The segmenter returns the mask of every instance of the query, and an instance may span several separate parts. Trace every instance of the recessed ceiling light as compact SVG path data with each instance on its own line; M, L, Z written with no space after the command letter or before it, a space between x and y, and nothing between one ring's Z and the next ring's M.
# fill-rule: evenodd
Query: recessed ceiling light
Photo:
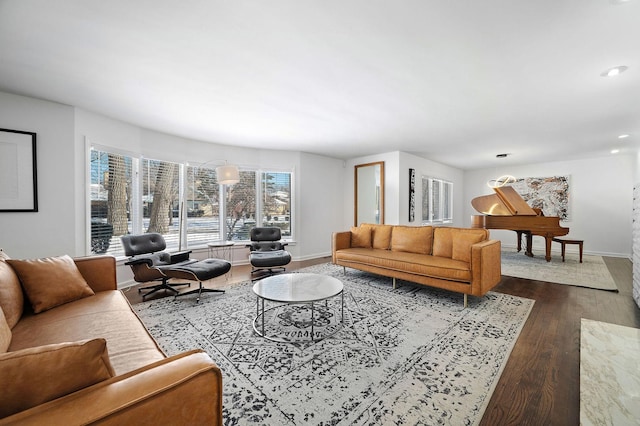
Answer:
M616 154L620 152L620 150L618 149L613 149L609 152L612 154Z
M609 69L600 74L602 75L600 76L607 77L613 77L618 75L627 70L629 68L626 66L618 66Z
M622 134L618 136L618 139L624 139L629 137L631 135L627 134Z

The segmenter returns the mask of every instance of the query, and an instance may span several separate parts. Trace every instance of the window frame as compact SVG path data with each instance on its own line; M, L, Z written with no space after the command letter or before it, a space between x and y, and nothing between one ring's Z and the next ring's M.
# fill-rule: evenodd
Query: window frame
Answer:
M422 219L421 223L424 225L437 224L449 224L453 223L453 182L444 179L427 176L422 176Z
M138 234L146 232L143 220L143 179L141 175L144 161L148 160L166 162L171 162L179 165L178 176L179 181L178 196L178 225L182 232L177 240L177 244L168 245L167 250L186 249L199 249L207 247L207 243L220 240L220 232L227 232L223 228L223 221L226 221L226 213L224 220L220 218L220 212L226 212L227 192L227 185L218 185L218 196L219 200L218 215L218 239L213 238L205 242L201 239L189 245L189 214L184 214L184 206L188 205L189 192L188 167L205 168L210 169L215 172L216 165L204 163L178 162L154 158L87 141L86 158L87 171L86 188L86 251L87 255L97 254L92 251L91 240L92 204L92 152L96 151L130 157L132 166L131 198L128 215L129 233ZM263 201L264 197L262 181L268 173L277 174L283 173L289 175L289 205L288 224L290 231L289 235L283 235L283 240L294 241L295 197L294 186L295 178L294 169L287 170L275 168L258 168L240 167L240 171L254 173L255 179L255 226L263 226ZM117 250L110 250L106 252L118 258L125 258L122 246L113 244ZM248 235L246 239L232 241L239 245L247 244L248 240Z

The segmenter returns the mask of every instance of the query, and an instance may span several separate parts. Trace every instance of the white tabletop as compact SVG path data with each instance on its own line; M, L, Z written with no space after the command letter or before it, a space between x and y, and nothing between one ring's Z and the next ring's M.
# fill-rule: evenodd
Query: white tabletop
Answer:
M216 242L212 242L208 243L208 247L216 248L217 247L224 247L233 246L234 244L234 242L230 241L218 241Z
M293 303L298 303L318 301L340 294L343 290L343 285L341 281L333 277L325 275L309 273L284 273L265 278L255 283L253 290L256 295L264 299L278 302Z

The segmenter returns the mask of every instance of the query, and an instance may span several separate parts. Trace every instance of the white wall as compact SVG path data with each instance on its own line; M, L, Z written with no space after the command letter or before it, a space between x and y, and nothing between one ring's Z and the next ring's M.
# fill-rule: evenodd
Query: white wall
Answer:
M399 182L399 191L400 195L399 204L399 212L400 224L409 225L420 225L422 218L422 177L442 179L453 183L453 222L450 226L463 226L464 221L463 216L464 212L463 203L464 174L462 170L403 152L404 153L400 153ZM416 169L415 205L416 203L415 222L409 223L409 177L408 172L409 168Z
M354 224L354 165L380 161L385 161L385 208L384 223L389 224L398 224L420 226L422 216L422 197L421 182L422 176L440 178L454 183L454 219L453 226L462 226L463 220L463 171L452 167L404 152L395 151L387 153L356 158L345 162L346 172L344 186L344 221L342 229L349 229ZM409 168L416 169L416 202L415 221L409 223Z
M88 206L86 189L87 175L87 141L136 154L141 152L147 157L179 162L186 161L226 160L244 167L261 168L294 172L295 220L293 224L296 240L288 249L296 260L330 255L331 232L340 228L342 217L343 185L345 169L342 160L291 151L249 149L186 139L141 128L84 110L46 101L0 92L0 127L37 133L39 213L0 213L0 245L11 256L17 258L30 258L66 254L79 257L87 253L89 226L86 219ZM236 261L246 262L246 248L240 247L234 257ZM131 278L125 268L119 268L118 276L124 280ZM201 251L196 257L202 257L207 254Z
M300 253L300 259L307 259L331 255L331 234L336 231L342 230L342 212L344 179L346 171L343 161L316 155L303 153L300 158L299 177L295 182L297 195L296 214L296 233L304 244L304 251Z
M630 257L631 249L632 208L635 159L633 155L618 155L590 159L496 168L468 171L464 173L465 226L470 226L471 215L478 214L469 203L474 197L494 193L485 183L502 175L512 175L518 177L538 177L564 175L570 175L570 199L571 221L561 222L561 226L570 228L569 236L578 239L584 239L584 252L609 256ZM515 247L516 242L515 232L509 231L491 230L492 237L501 240L505 246ZM544 238L534 238L534 249L544 250ZM567 251L575 251L575 246L567 246ZM552 249L559 250L554 243Z
M353 225L353 165L385 160L385 223L408 224L408 168L415 168L417 180L424 175L446 179L454 183L454 226L470 226L470 214L476 214L469 201L476 196L491 193L485 182L500 175L531 176L570 175L572 220L562 225L571 227L571 236L585 239L585 251L614 256L630 257L633 183L639 181L640 156L632 155L479 170L463 172L451 167L398 151L352 159L347 161L290 151L255 150L191 140L144 129L83 110L51 102L0 92L0 127L37 133L39 213L0 213L0 245L13 257L37 257L66 254L77 256L85 254L87 242L86 159L85 140L165 160L179 161L226 160L245 166L291 170L295 172L296 220L293 224L298 242L289 248L296 260L329 254L330 250L330 236L333 231L348 229ZM511 245L515 245L515 233L507 231L492 231L492 235ZM418 187L416 191L416 226L421 218L421 195ZM541 239L535 239L534 246L541 247Z
M640 307L640 198L640 152L638 152L635 158L634 183L634 203L632 237L632 251L633 273L633 297L639 307Z
M74 196L77 185L84 185L77 181L74 168L69 166L74 163L74 108L64 105L0 92L0 128L36 132L38 212L0 212L0 244L9 256L16 258L39 257L55 254L78 254L74 229L77 221Z
M78 109L76 122L77 140L88 139L91 143L123 150L136 154L142 153L147 158L179 162L197 162L212 161L215 165L224 160L245 168L259 168L277 171L289 171L294 173L293 190L295 194L294 223L295 240L288 248L295 260L330 255L330 236L339 224L341 208L335 209L336 204L342 202L342 180L344 169L342 160L291 151L267 150L243 148L188 139L140 128L89 112ZM243 247L235 249L234 260L246 262L247 250Z
M354 166L356 165L382 161L384 162L384 177L385 183L384 188L385 192L384 197L384 223L391 224L397 224L399 220L398 200L400 196L398 190L398 177L399 155L400 153L396 151L382 154L360 157L348 160L344 162L344 180L342 186L342 191L344 195L343 202L343 221L340 230L347 230L354 225L354 199L355 195L354 190Z

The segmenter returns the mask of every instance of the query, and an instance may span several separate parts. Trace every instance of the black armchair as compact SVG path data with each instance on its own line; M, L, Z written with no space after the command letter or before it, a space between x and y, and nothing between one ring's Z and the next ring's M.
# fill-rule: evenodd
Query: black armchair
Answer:
M148 233L139 235L126 235L121 237L125 253L130 259L125 263L131 267L134 274L134 281L141 282L160 281L157 285L142 288L138 291L150 290L142 296L143 300L149 295L163 289L170 291L176 296L197 293L197 300L199 303L201 292L224 292L223 290L203 288L202 281L208 280L227 273L231 268L231 264L227 261L216 259L208 259L202 260L190 259L191 250L172 253L165 252L166 243L162 235L155 233ZM174 287L185 285L190 286L190 283L167 283L170 278L191 280L199 282L199 289L180 293Z
M252 266L251 276L253 281L281 272L287 271L285 266L289 264L291 260L291 255L283 248L288 244L281 241L281 230L277 227L253 227L250 232L251 244L246 246L250 248L249 259Z
M175 294L179 293L174 287L181 286L190 286L190 283L167 283L169 277L163 273L160 267L184 265L188 265L198 261L190 258L191 251L184 251L173 253L165 252L166 247L166 243L162 235L157 233L149 233L139 235L123 235L121 239L125 254L130 257L125 264L130 266L133 272L135 281L140 283L156 281L160 284L137 289L140 293L146 290L150 290L142 296L143 300L149 295L161 290L167 290Z

